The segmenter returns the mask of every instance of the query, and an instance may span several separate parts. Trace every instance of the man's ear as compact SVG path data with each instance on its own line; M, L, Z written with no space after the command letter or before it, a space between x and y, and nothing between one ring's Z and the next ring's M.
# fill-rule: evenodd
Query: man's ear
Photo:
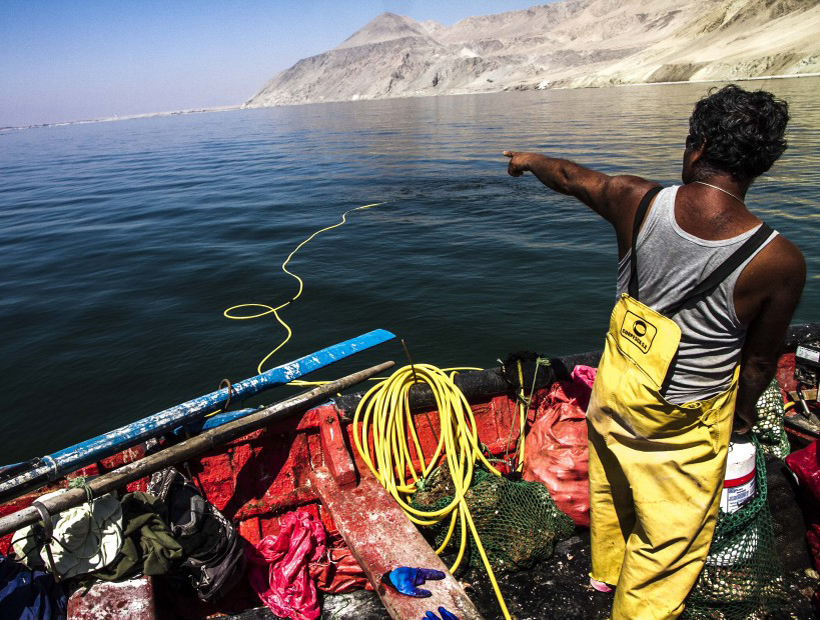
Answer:
M705 138L702 143L696 147L693 147L690 151L690 165L696 164L699 160L703 158L705 154L707 142Z

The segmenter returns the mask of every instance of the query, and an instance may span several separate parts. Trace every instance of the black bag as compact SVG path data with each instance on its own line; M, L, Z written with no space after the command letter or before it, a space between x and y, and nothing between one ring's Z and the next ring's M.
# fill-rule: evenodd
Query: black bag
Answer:
M521 351L514 353L510 353L506 360L502 362L502 374L505 380L512 390L529 396L535 390L549 387L556 379L555 373L548 359L530 351Z
M171 533L182 547L185 559L180 569L189 579L201 600L210 601L220 598L232 588L244 575L245 563L243 543L233 526L215 507L205 500L191 481L172 466L152 475L147 490L163 500L168 508L168 517Z

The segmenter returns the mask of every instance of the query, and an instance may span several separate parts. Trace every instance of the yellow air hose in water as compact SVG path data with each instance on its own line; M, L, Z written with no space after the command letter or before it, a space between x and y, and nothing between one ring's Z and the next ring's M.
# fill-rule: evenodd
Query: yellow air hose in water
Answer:
M472 479L475 464L479 462L493 474L500 476L500 472L487 460L481 451L474 417L468 402L453 380L455 373L449 376L436 367L423 363L398 369L394 374L366 392L355 413L353 421L353 439L358 452L372 473L399 504L413 523L425 526L433 525L449 517L449 526L444 540L435 553L440 554L447 546L458 522L462 529L459 551L450 571L455 571L461 563L467 546L467 532L469 528L505 619L511 619L465 499ZM433 392L438 410L440 434L436 448L429 458L424 455L409 404L409 390L417 381L428 385ZM442 455L447 462L455 491L452 502L446 507L433 511L420 510L409 504L408 499L417 491L419 481L427 478L440 463ZM414 464L414 455L420 465L419 471ZM408 482L407 471L412 480Z
M260 361L257 368L257 373L262 374L264 364L291 339L292 331L289 326L280 316L278 312L297 300L303 292L304 284L299 276L288 270L287 265L295 254L305 245L321 233L339 227L346 223L347 214L354 211L367 209L385 204L383 202L370 204L354 208L344 212L339 222L316 231L300 243L287 257L281 267L283 271L297 280L298 284L298 291L290 300L275 307L266 304L254 303L246 303L233 306L225 310L223 314L226 318L237 320L245 320L254 319L273 314L277 321L283 326L287 333L286 338ZM235 314L236 310L261 309L260 311L249 314Z

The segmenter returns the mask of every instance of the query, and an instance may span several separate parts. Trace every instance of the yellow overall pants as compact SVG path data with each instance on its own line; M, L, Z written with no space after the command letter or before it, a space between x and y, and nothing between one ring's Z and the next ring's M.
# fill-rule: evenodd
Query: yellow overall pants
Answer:
M588 411L592 560L592 578L617 587L611 616L613 620L656 620L677 618L684 610L684 601L700 573L712 539L724 477L737 388L738 369L728 390L707 400L672 405L661 396L661 387L680 342L680 328L671 320L624 294L613 309L605 350L599 366Z

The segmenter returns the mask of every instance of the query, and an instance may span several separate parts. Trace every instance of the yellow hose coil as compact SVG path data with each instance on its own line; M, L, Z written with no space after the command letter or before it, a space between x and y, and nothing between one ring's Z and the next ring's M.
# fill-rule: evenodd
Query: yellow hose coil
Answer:
M449 375L432 365L416 364L398 369L393 375L366 392L355 413L353 421L353 440L359 454L372 473L403 509L411 521L419 525L433 525L449 517L450 521L445 539L435 553L439 554L448 546L457 522L461 524L461 537L459 551L450 571L455 571L461 563L467 546L467 531L469 527L505 619L510 620L510 616L464 497L469 488L475 464L479 462L495 475L502 475L482 454L471 407L453 380L455 373ZM435 398L440 424L440 436L435 450L429 455L424 454L409 406L409 390L416 381L429 385ZM447 506L437 511L425 511L412 507L408 501L416 490L419 481L427 477L440 462L442 455L446 459L455 489L453 501ZM421 466L419 471L413 463L415 455Z

